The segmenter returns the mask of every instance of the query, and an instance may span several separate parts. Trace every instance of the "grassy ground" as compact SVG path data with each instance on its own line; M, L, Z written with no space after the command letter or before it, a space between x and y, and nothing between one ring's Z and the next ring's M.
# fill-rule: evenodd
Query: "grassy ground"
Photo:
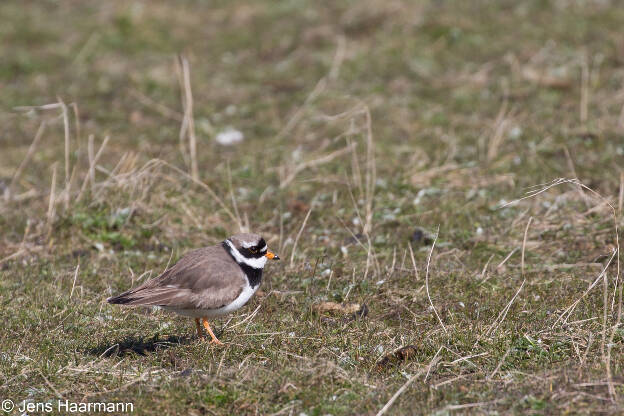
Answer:
M0 258L0 399L55 403L58 397L76 402L134 402L135 414L278 414L287 415L404 414L621 414L624 404L620 279L615 226L621 222L624 151L624 43L621 36L624 10L616 1L424 1L290 2L51 1L0 1ZM105 299L160 271L190 249L219 241L243 226L262 234L284 260L269 264L260 293L240 312L215 324L224 348L197 341L191 321L156 310L130 310L106 304ZM601 197L575 183L558 183L550 189L506 207L501 206L558 178L577 178ZM243 143L221 146L215 137L230 127L244 133ZM329 311L331 301L344 308Z

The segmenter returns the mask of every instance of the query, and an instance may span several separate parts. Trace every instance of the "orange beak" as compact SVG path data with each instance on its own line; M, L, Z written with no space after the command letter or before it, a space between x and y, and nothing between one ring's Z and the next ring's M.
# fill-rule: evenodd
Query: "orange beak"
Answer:
M280 259L279 256L270 251L266 251L268 252L264 255L269 259L278 260Z

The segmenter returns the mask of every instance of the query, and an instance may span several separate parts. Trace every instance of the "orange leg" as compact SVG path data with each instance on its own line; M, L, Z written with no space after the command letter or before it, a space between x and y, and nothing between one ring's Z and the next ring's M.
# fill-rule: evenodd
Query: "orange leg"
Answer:
M195 318L196 327L197 333L198 338L203 339L204 337L204 336L200 322L200 320L199 318Z
M208 318L202 318L202 322L204 327L208 333L209 333L212 338L213 339L209 342L219 345L223 345L223 343L217 339L212 330L207 319Z

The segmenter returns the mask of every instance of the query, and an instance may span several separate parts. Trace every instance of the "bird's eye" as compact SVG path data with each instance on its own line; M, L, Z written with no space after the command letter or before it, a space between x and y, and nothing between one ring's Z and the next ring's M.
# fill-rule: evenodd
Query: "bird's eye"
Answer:
M249 249L251 253L256 254L258 251L258 249L256 248L251 248Z

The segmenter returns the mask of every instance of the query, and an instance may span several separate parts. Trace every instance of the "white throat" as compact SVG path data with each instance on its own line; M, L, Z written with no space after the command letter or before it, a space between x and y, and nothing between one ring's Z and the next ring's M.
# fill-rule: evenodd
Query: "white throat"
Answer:
M259 258L246 258L240 253L229 239L224 240L230 249L233 256L237 263L246 265L255 269L263 269L267 261L267 257L263 256Z

